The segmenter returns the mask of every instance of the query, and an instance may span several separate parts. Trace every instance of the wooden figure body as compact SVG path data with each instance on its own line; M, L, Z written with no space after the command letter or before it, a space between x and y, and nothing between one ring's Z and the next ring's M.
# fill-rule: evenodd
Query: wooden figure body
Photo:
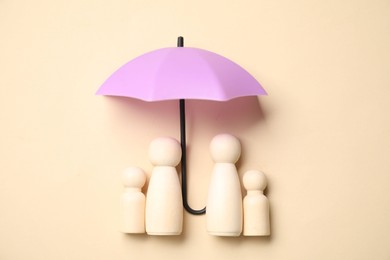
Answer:
M144 186L146 179L145 172L144 174L143 170L137 167L131 167L126 169L123 173L122 178L125 189L121 197L120 201L121 215L120 213L121 221L121 232L126 233L145 233L145 195L141 192L141 188Z
M175 167L179 164L181 157L181 147L179 142L172 138L157 138L151 142L149 150L149 156L151 161L154 166L150 180L146 200L146 232L150 235L181 235L183 222L183 207L180 183L179 181L178 174Z
M242 200L241 189L237 171L235 164L239 159L241 152L241 146L239 140L234 136L227 134L222 134L215 136L211 142L210 147L212 157L215 162L210 183L206 211L206 221L208 234L222 236L239 236L242 230Z
M264 188L265 190L267 184L265 175L261 172L256 170L247 171L244 175L243 180L244 187L247 191L247 195L245 197L243 202L244 212L244 229L243 234L246 236L266 236L270 235L269 203L268 198L263 194Z

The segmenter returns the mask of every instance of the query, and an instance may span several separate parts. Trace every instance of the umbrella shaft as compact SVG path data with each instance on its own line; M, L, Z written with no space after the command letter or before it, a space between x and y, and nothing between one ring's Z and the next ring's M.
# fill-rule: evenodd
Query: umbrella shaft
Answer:
M200 210L195 210L190 207L187 200L187 177L186 154L186 137L185 116L185 101L184 99L180 99L179 103L180 107L180 123L181 145L182 150L181 165L181 175L182 189L182 193L183 205L187 212L188 212L194 215L200 215L205 213L206 212L206 208L204 208Z

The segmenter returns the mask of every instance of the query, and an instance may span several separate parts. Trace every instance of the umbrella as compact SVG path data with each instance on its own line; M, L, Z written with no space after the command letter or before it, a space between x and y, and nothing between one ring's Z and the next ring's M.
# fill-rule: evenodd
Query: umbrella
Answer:
M192 209L187 202L186 157L185 99L194 99L224 101L243 96L249 96L266 95L266 92L257 80L244 69L232 61L220 55L203 49L184 47L184 38L179 36L177 47L171 47L159 49L146 53L126 63L110 76L99 89L96 94L103 95L129 97L148 101L179 100L180 114L180 127L182 152L181 167L181 174L183 206L189 213L197 215L205 213L205 208L198 210Z

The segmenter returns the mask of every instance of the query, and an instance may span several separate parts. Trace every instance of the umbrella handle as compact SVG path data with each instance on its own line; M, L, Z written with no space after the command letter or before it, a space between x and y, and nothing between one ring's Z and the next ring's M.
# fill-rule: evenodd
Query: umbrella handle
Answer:
M205 208L199 210L195 210L190 207L188 203L187 196L187 177L186 172L187 174L186 167L186 138L185 117L185 101L184 99L180 99L179 103L180 107L180 122L181 144L182 151L181 164L181 177L182 193L183 205L186 211L194 215L201 215L206 213L206 207L203 207Z

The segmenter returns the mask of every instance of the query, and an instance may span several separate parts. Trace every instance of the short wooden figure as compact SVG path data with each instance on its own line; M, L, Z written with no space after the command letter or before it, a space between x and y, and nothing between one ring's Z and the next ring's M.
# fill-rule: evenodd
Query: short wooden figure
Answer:
M151 142L149 150L149 157L151 162L154 166L149 183L146 201L146 232L150 235L178 235L182 233L183 217L183 207L181 189L177 171L175 167L179 164L181 157L181 147L179 142L176 139L165 137L155 139Z
M209 187L208 197L206 209L206 218L207 230L209 234L219 236L239 236L242 230L242 200L241 189L237 171L235 164L239 159L241 152L241 146L239 140L235 137L229 134L219 134L213 138L210 145L211 155L215 163L213 170Z
M137 167L130 167L125 170L122 175L122 178L125 189L121 197L121 232L126 233L145 233L145 195L140 191L145 184L146 178L145 174L143 170Z
M243 232L244 236L266 236L270 235L269 203L268 198L262 193L266 187L267 183L265 175L260 171L254 170L250 170L245 173L243 179L243 184L247 192L243 202L244 212L244 230Z

